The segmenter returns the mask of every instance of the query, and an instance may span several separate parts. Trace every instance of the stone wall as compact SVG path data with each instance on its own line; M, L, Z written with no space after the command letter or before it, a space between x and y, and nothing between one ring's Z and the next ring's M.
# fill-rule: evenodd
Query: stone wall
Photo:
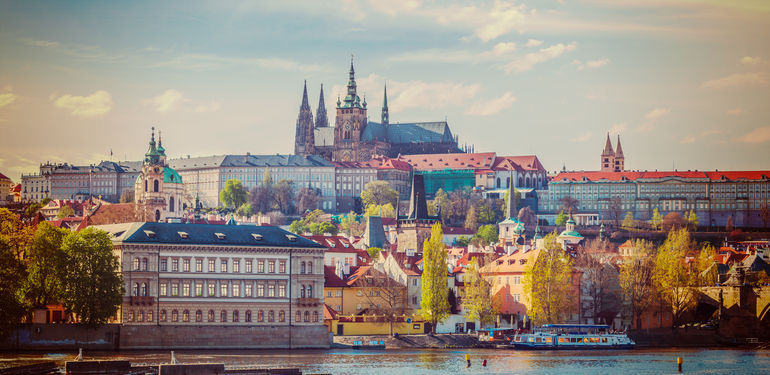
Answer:
M116 350L121 327L117 325L108 325L97 328L86 328L78 325L60 324L25 324L18 326L15 331L0 340L0 350L76 350L80 348L91 350Z
M119 348L124 349L270 349L287 348L329 348L328 328L324 325L306 326L201 326L184 325L174 326L150 326L126 325L121 328Z

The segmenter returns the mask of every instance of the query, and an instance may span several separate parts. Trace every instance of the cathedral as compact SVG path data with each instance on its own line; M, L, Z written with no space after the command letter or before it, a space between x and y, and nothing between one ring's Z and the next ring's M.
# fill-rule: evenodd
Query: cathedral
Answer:
M621 145L619 134L617 140L617 146L615 150L613 150L609 135L608 133L604 149L601 155L601 172L621 172L625 171L624 164L624 156Z
M387 99L387 88L385 87L380 123L369 121L366 100L358 97L353 62L351 58L347 93L343 100L338 99L336 105L336 116L334 126L330 126L328 122L322 85L315 121L309 104L306 81L304 87L302 101L296 125L295 142L295 155L321 155L330 161L353 162L369 161L373 156L397 157L402 154L454 153L463 152L458 147L457 137L453 136L446 121L430 122L399 123L395 124L390 123Z

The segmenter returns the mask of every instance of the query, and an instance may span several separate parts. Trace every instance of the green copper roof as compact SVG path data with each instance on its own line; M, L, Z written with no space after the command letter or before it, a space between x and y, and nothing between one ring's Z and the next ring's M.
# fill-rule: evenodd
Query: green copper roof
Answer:
M579 233L576 231L568 231L564 230L566 231L561 232L560 237L563 236L576 237L583 238L583 236Z
M169 167L164 167L163 171L164 176L164 180L163 178L164 183L175 183L182 184L182 179L180 175L173 169Z

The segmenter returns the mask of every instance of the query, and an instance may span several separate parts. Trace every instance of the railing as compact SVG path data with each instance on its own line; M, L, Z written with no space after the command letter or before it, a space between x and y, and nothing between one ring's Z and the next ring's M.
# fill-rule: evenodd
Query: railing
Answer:
M155 301L155 297L149 296L131 296L129 300L129 304L132 305L153 305Z
M320 300L317 298L298 298L296 303L300 306L316 306L320 304Z

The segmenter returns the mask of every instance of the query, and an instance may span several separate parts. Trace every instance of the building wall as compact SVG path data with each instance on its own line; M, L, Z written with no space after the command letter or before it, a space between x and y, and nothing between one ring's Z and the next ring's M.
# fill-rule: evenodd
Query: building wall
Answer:
M371 317L349 317L353 319L358 318L364 321L348 322L340 322L339 318L329 322L329 331L337 335L341 325L342 335L348 336L365 335L390 335L390 323L373 321L376 318ZM416 317L411 317L412 323L400 322L393 322L393 333L404 334L421 334L425 333L425 322L421 321L416 321Z
M327 329L323 324L308 326L264 326L242 325L214 326L170 326L166 325L156 326L144 326L128 325L121 327L120 336L120 349L259 349L310 348L329 348L330 344Z

